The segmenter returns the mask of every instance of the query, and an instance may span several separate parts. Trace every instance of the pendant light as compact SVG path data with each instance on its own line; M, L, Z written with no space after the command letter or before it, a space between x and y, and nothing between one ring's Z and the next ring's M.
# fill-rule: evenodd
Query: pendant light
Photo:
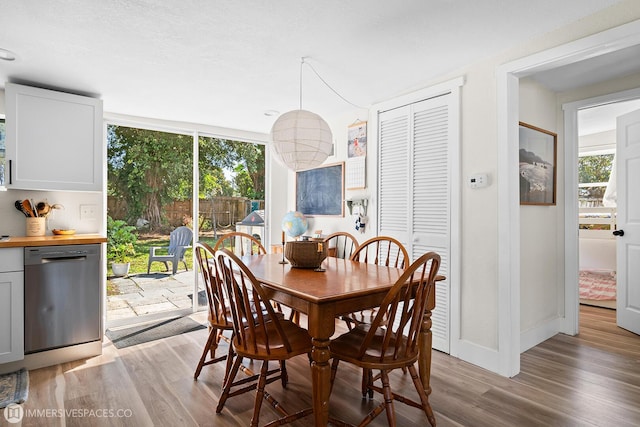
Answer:
M315 168L323 163L331 153L333 145L331 130L325 120L317 114L302 109L302 68L305 62L303 56L300 67L300 108L283 114L274 123L271 130L271 143L272 151L277 160L293 171L298 171Z

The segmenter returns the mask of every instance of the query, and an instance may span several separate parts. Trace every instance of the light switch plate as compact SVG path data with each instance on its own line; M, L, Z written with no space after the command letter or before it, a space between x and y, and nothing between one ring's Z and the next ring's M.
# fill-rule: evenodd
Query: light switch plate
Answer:
M80 205L80 220L96 220L97 218L97 205L91 204L87 204L85 205Z

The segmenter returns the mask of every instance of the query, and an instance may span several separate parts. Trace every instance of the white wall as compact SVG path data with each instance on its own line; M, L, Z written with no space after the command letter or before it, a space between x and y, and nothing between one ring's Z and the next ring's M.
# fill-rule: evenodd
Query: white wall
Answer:
M562 184L563 168L563 141L561 132L558 139L556 164L557 168L556 197L556 206L543 206L523 205L520 209L521 233L520 239L521 243L521 281L520 285L521 305L521 332L525 333L560 316L559 309L563 308L564 276L563 248L564 232L562 217L564 213ZM524 122L555 133L559 133L559 111L556 106L556 94L531 79L520 79L520 121ZM529 341L523 337L523 351L536 344L537 339Z
M51 204L57 203L64 206L64 210L55 210L47 219L48 225L46 235L52 235L51 230L55 228L74 228L78 234L93 233L100 233L104 234L103 219L102 213L103 209L103 197L101 193L79 192L9 190L0 192L0 234L18 236L24 236L26 232L25 216L14 208L15 200L32 199L37 203L41 201L46 201ZM99 216L94 220L80 220L80 206L85 204L97 205Z
M614 129L592 134L579 136L579 153L596 151L601 150L606 150L615 149L616 145L616 131Z
M616 271L616 240L613 238L590 238L580 237L579 242L579 252L580 250L579 266L580 270L597 270Z
M497 101L496 70L501 65L632 21L640 19L640 4L635 1L624 1L602 12L588 17L509 50L498 56L484 60L444 77L441 81L462 74L467 78L462 91L462 175L466 176L478 170L497 171L498 146L497 141ZM464 188L462 196L462 250L461 295L461 337L476 345L478 353L487 350L499 350L498 345L499 314L497 309L499 297L498 291L497 251L500 229L495 219L498 215L498 196L496 191L486 191L482 199L470 197L469 191ZM561 231L563 218L560 210L556 207L557 214L550 213L546 223L557 221L556 229ZM558 256L552 266L564 265L564 256L560 241L554 253ZM564 139L559 124L560 120L556 118L550 122L550 128L558 130L559 141ZM478 361L490 369L497 369L496 359ZM553 274L556 283L560 283L562 270L558 268ZM559 179L557 201L563 199L563 188ZM562 156L558 156L559 173L562 177ZM508 177L495 176L494 183ZM505 321L513 321L505 312ZM530 273L526 272L527 281L531 282ZM555 109L560 117L561 113L557 105Z
M366 184L366 188L359 190L344 190L344 200L367 198L368 202L367 211L369 220L364 233L355 230L355 218L349 214L348 208L344 204L344 217L333 217L321 216L309 218L311 231L321 229L325 235L338 231L346 231L352 234L361 242L375 235L376 225L376 219L375 210L371 210L371 204L375 205L377 172L376 167L376 145L370 143L378 131L372 128L373 122L369 119L367 131ZM334 155L327 159L326 164L345 162L344 169L346 174L348 127L358 120L368 121L366 113L360 110L334 119L329 122L333 134L334 144Z
M488 356L480 361L472 355L460 356L493 370L498 370L499 315L498 310L498 238L501 230L498 222L498 200L497 183L506 177L496 176L498 168L497 101L496 70L501 65L635 20L640 19L640 4L634 0L628 0L588 17L495 56L454 71L438 80L425 82L424 88L461 76L465 76L465 84L462 89L461 138L462 177L482 171L490 175L491 186L481 191L474 192L464 185L462 189L462 249L460 339L473 345L478 352ZM533 239L537 226L542 226L543 244L522 248L529 257L541 260L540 265L550 262L550 270L542 272L548 290L533 287L541 273L527 263L521 277L528 296L534 299L537 307L548 303L548 310L539 315L528 309L523 314L524 328L544 318L556 316L561 310L562 296L555 293L562 280L564 257L561 236L563 232L563 213L560 207L550 208L534 208L523 213L523 225L522 235L528 242ZM523 120L540 121L540 126L557 131L562 142L560 103L555 104L548 112L533 112L523 105ZM375 180L371 180L374 164L368 158L368 192L376 194ZM349 120L329 119L334 135ZM558 179L557 201L563 201L562 179ZM370 128L369 153L377 149ZM562 173L562 155L558 154L559 178ZM376 201L373 197L369 209L376 210ZM551 96L544 95L545 105L550 102ZM534 218L540 212L544 218Z

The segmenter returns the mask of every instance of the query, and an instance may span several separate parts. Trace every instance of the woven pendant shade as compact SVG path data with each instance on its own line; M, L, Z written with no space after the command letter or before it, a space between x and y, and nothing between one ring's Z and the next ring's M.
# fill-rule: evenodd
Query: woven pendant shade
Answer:
M310 169L321 165L331 153L332 147L332 133L327 123L317 114L301 109L287 112L281 115L272 126L271 133L271 147L276 158L289 169L296 171Z

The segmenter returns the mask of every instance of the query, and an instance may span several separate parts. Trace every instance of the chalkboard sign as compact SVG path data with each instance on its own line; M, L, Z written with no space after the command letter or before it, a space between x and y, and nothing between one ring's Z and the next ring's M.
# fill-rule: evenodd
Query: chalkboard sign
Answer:
M296 173L296 210L308 216L330 215L339 216L344 216L344 211L343 176L344 163L338 163Z

